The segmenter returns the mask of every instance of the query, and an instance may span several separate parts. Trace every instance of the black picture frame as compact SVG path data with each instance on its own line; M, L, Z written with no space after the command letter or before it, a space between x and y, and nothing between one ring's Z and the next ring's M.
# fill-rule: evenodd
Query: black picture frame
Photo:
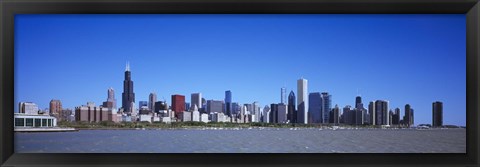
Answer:
M1 20L1 41L0 46L1 54L0 61L1 65L0 116L0 165L7 166L96 166L197 166L291 166L317 166L321 165L334 166L383 166L388 165L411 166L478 166L480 148L478 144L479 124L479 67L479 32L480 28L479 21L480 12L478 0L138 0L46 0L35 1L31 0L4 0L0 2ZM198 14L204 13L215 14L231 14L235 13L244 14L281 14L294 13L311 14L315 13L376 14L466 14L466 46L467 60L466 65L467 83L466 87L467 105L467 154L461 154L318 154L51 154L42 154L14 153L13 111L14 102L14 14L121 14L181 13Z

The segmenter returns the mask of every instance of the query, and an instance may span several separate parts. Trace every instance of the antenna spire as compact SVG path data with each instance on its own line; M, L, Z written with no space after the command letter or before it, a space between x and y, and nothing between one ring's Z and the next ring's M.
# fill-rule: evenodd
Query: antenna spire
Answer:
M125 71L130 71L130 66L128 61L127 60L126 67Z

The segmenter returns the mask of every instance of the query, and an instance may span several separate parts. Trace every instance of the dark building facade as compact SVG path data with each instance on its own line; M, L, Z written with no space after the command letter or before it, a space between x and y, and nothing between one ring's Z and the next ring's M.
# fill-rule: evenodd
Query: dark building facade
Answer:
M382 100L376 100L375 103L375 121L376 125L389 125L389 114L388 105L388 101Z
M133 86L133 82L131 79L131 75L129 63L127 63L125 72L124 77L124 84L122 96L122 107L126 113L131 113L131 111L133 111L132 106L135 102L135 96Z
M409 104L406 104L405 107L403 123L407 126L409 126L413 125L414 121L413 123L413 110Z
M328 92L323 92L321 93L322 97L322 115L323 123L328 123L329 121L329 112L327 111L330 111L332 107L331 108L332 95L329 95ZM326 112L323 112L324 111Z
M295 123L297 122L296 119L297 121L296 115L297 117L297 112L295 107L296 101L296 97L294 92L292 90L289 94L288 99L288 109L287 118L291 123Z
M229 115L227 116L232 117L233 112L232 111L232 94L230 90L226 90L228 91L225 91L225 109L224 109L226 113L226 115Z
M438 127L443 126L443 103L438 101L432 103L432 126L434 127Z
M172 111L174 111L177 118L178 118L180 113L181 115L184 110L185 112L185 96L176 94L171 96L172 106Z
M314 92L309 94L309 110L308 112L310 117L312 117L308 120L312 120L308 123L323 123L322 103L322 98L320 93L318 92Z
M392 116L392 123L390 124L395 125L399 125L400 123L400 110L399 108L395 108L394 112Z

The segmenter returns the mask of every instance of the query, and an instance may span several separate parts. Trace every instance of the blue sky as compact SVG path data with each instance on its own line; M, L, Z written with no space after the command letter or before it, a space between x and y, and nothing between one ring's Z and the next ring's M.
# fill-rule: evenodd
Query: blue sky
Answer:
M308 92L329 92L332 96L332 105L337 104L341 107L354 104L355 96L359 93L367 107L369 101L380 99L390 100L390 108L400 107L403 116L404 105L409 103L415 111L415 124L431 123L431 103L438 100L444 102L444 124L466 125L466 39L465 14L399 15L248 15L159 15L15 15L15 113L19 101L31 101L46 109L51 99L61 99L64 108L73 108L91 101L99 105L107 99L107 89L113 86L118 105L120 107L126 61L130 62L137 106L140 100L147 100L150 92L155 91L160 99L165 98L170 105L171 94L184 94L188 103L192 92L201 92L205 98L223 100L225 90L231 90L233 101L244 103L260 102L261 106L280 102L280 87L287 86L287 96L291 89L296 93L296 80L302 77L308 80Z

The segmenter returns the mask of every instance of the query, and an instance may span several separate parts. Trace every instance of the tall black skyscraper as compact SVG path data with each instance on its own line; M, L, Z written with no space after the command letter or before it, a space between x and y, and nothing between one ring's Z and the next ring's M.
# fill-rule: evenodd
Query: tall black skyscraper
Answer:
M122 107L126 113L131 113L132 109L132 104L134 104L135 100L135 95L133 89L133 82L131 79L131 75L129 63L127 61L125 72L124 87L122 95Z
M297 113L295 107L296 102L296 98L294 93L295 92L291 91L288 97L288 108L287 119L290 120L291 123L296 123L296 119Z
M443 126L443 103L438 101L432 103L432 126L434 127L438 127Z

